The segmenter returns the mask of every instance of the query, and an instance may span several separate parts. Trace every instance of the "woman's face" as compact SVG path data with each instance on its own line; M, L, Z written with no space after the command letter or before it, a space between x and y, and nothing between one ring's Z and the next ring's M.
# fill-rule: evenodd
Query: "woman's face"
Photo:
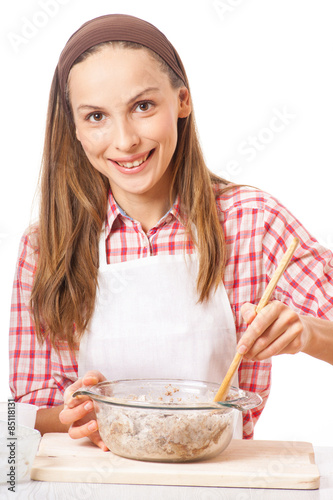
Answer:
M173 89L166 73L162 72L158 64L145 49L137 50L108 46L97 52L72 68L69 79L69 91L76 129L76 134L91 164L100 172L108 177L114 195L119 204L126 209L128 200L149 199L159 197L168 197L171 178L170 163L177 144L177 118L188 116L190 112L189 96L186 88Z

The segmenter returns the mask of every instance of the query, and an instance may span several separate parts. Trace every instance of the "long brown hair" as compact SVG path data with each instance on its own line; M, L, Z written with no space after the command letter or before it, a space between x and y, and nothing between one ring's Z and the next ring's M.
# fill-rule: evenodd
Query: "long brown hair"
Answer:
M65 340L72 349L76 347L89 322L94 310L96 294L98 269L98 243L106 215L107 199L110 187L108 179L97 171L89 162L80 143L76 138L74 122L66 113L60 95L59 81L56 72L51 86L41 176L41 200L38 230L39 236L39 257L31 297L31 305L38 338L40 342L48 334L52 345L57 348L58 342ZM210 172L205 163L197 135L193 109L189 117L178 119L178 140L173 159L173 177L170 193L179 193L188 237L195 242L199 255L199 271L197 279L197 288L200 302L208 299L210 292L218 286L222 280L226 262L224 235L218 215L215 198L219 192L215 187L219 184L225 184L225 189L230 189L229 183ZM168 73L172 88L180 88L185 84L158 55L141 45L130 42L105 42L89 49L73 63L77 64L107 44L116 44L126 48L145 50L160 63L161 70ZM180 62L186 81L186 87L190 90L185 70ZM192 231L194 224L197 232L195 237Z

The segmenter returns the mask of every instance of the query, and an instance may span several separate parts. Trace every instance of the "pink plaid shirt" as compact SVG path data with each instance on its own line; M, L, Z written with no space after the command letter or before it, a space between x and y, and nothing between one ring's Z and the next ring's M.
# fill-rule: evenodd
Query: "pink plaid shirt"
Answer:
M258 303L268 282L287 247L295 235L299 238L300 244L289 266L276 288L273 299L280 300L301 314L305 314L333 321L333 253L322 247L278 201L266 193L247 187L239 187L217 198L217 207L226 240L228 258L224 278L224 283L235 318L237 336L238 340L247 327L240 314L241 305L245 302ZM38 257L37 244L37 229L27 231L21 241L18 263L13 287L9 344L10 356L10 387L15 400L45 407L62 404L64 390L77 379L77 361L64 344L58 354L52 347L47 339L41 347L37 342L28 305ZM179 254L184 252L184 228L180 219L180 205L178 200L167 214L145 235L139 223L126 216L119 208L110 193L106 224L107 236L106 245L109 264L134 259L143 258L148 255ZM239 370L239 383L241 388L259 393L266 403L270 387L271 359L262 362L242 361ZM252 438L254 425L263 409L263 405L258 409L252 410L243 416L243 438ZM186 252L192 253L193 247L191 243L186 243Z

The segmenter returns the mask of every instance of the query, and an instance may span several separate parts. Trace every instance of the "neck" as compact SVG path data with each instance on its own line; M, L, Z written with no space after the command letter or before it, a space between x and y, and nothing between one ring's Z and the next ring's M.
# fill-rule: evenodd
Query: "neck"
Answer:
M128 216L139 222L146 233L165 215L170 208L171 169L168 169L161 178L152 188L142 192L133 192L118 190L117 185L111 187L114 197L119 206L125 211ZM174 199L175 193L173 193L172 200Z
M169 194L168 190L162 189L164 190L155 190L154 193L146 193L142 194L126 193L125 195L116 191L118 190L113 190L114 197L117 203L125 212L128 216L139 222L146 233L157 224L157 223L167 212L171 207Z
M165 215L170 208L170 204L169 199L165 199L145 200L139 199L141 201L133 200L129 203L124 204L120 204L121 208L125 211L127 215L137 221L141 224L143 230L147 233L151 228L155 226L160 219Z

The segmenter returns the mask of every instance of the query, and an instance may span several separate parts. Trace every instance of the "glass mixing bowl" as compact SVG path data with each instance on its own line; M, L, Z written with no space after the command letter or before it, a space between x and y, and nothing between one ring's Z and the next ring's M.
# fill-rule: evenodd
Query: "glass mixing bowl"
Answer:
M213 403L220 384L199 381L155 379L137 379L102 382L96 385L76 391L72 397L88 396L93 400L100 434L103 441L112 452L126 458L148 461L169 462L185 462L212 458L226 449L232 438L238 411L246 411L260 405L263 401L259 395L231 387L226 402Z

